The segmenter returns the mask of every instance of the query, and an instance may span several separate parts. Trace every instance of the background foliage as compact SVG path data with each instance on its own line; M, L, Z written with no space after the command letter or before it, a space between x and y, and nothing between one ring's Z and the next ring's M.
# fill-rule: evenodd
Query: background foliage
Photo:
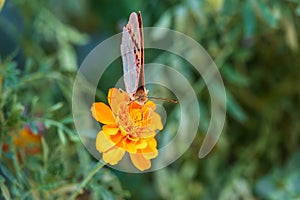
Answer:
M300 27L300 2L296 0L213 0L209 1L195 0L156 0L148 1L128 0L120 1L72 0L60 1L56 0L32 1L13 0L5 2L0 15L0 188L0 199L65 199L78 189L98 161L91 157L80 141L72 124L71 107L72 84L78 67L89 51L103 40L120 31L127 20L130 12L141 10L145 26L159 26L178 30L190 36L202 44L218 65L226 87L228 112L226 124L221 137L213 151L205 158L200 160L197 156L210 117L209 106L209 96L201 77L190 67L183 66L182 61L164 54L157 58L153 58L175 67L191 80L198 95L201 108L201 120L198 134L189 150L178 160L170 166L159 171L145 174L127 174L104 167L92 177L76 199L229 199L300 199L300 122L300 72L299 39ZM30 127L29 135L24 132Z

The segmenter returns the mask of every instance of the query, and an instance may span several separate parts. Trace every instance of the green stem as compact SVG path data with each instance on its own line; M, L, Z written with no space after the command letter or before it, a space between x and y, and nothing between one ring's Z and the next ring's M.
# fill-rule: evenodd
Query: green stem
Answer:
M69 200L74 200L77 196L78 195L79 195L87 184L98 171L105 166L105 163L103 161L99 161L90 172L86 178L81 182L74 192L70 197Z

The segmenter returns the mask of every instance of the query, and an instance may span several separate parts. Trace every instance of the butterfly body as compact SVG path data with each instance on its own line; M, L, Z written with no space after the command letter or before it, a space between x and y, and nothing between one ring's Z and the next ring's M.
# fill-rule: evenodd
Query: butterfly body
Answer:
M147 95L148 91L145 90L145 87L142 86L138 88L136 92L132 95L131 100L134 101L135 101L141 105L142 105L148 100L148 96Z
M121 52L123 64L124 79L126 91L129 95L132 101L134 101L143 106L148 99L147 93L149 92L145 89L144 71L144 48L143 29L141 13L136 14L134 11L130 16L128 23L123 29L121 48Z

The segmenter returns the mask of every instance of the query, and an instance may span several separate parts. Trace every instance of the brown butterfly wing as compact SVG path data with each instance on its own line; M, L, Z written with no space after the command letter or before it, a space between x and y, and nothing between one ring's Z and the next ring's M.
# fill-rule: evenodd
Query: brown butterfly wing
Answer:
M141 103L146 102L147 97L144 80L144 49L143 30L142 19L140 11L138 14L133 12L129 18L128 24L124 27L123 32L122 40L121 49L123 64L124 78L126 90L130 95L133 100L137 100Z

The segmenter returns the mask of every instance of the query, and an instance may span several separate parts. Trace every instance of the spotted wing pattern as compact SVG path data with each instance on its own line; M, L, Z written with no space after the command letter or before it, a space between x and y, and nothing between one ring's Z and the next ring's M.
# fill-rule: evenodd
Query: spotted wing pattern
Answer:
M121 52L123 64L124 80L127 93L132 97L137 91L139 87L144 87L144 54L143 33L142 20L140 12L137 14L134 12L130 15L128 23L123 29L122 41L121 46Z

